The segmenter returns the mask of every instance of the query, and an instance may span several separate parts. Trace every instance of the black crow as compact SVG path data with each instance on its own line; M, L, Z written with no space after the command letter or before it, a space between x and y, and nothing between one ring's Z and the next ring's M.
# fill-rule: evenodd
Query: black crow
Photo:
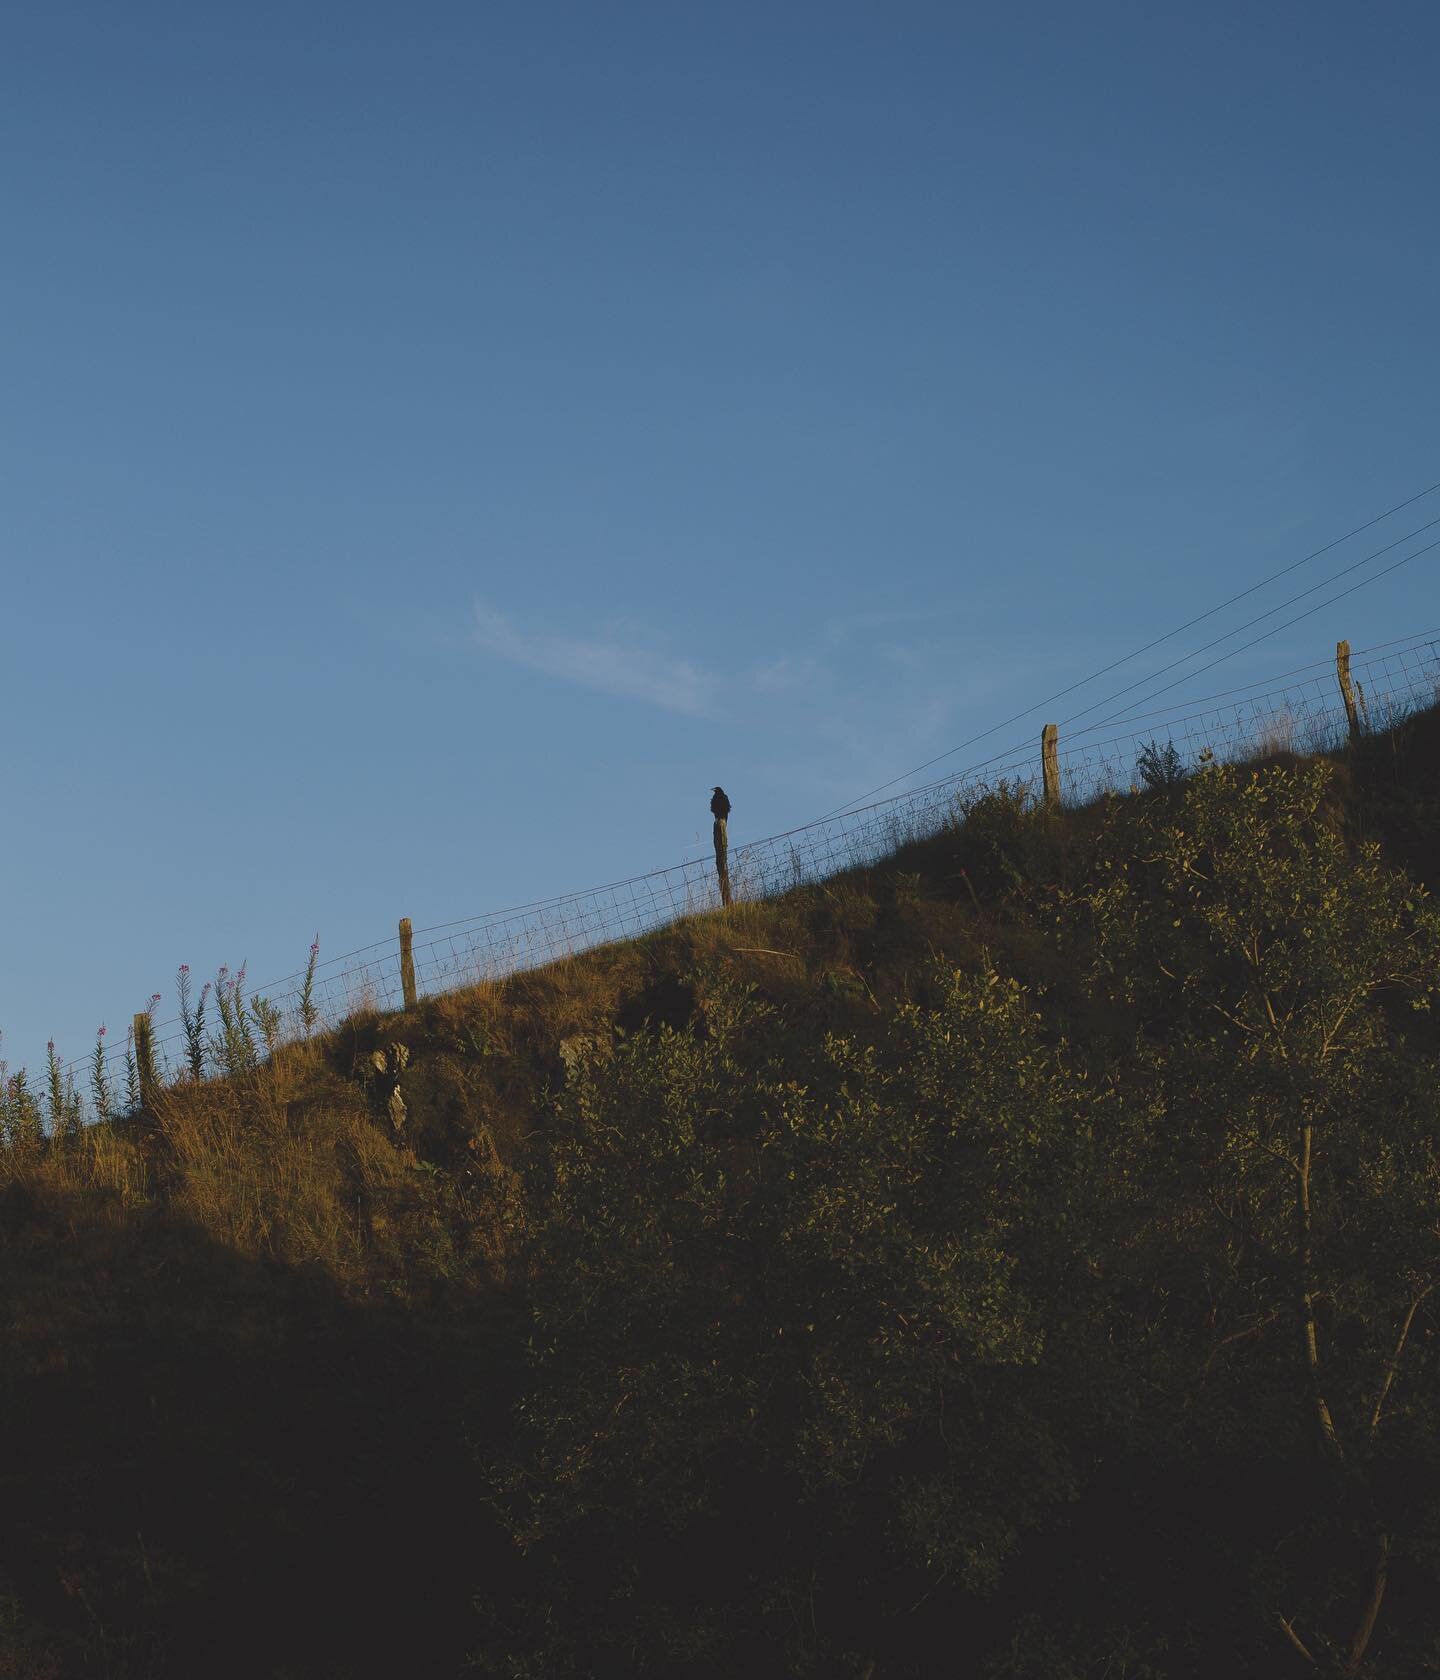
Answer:
M711 812L718 820L726 820L731 810L731 803L723 788L717 785L713 789L712 799L710 803Z

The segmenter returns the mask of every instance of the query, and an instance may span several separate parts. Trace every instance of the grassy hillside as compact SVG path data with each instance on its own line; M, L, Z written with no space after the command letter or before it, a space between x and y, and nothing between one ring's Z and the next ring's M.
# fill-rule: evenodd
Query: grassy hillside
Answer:
M1277 759L1053 817L1003 787L888 863L387 1017L361 1016L236 1078L176 1084L142 1112L52 1139L10 1090L0 1151L0 1677L280 1677L816 1674L870 1676L1425 1675L1440 1667L1440 1102L1434 1078L1440 926L1422 888L1440 861L1440 716L1429 713L1328 763Z

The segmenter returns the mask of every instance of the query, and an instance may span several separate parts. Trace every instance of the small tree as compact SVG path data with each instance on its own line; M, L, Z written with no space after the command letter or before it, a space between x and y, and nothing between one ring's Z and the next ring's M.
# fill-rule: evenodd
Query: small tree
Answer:
M1095 979L1138 1007L1144 1030L1122 1106L1130 1116L1131 1182L1146 1184L1152 1207L1137 1277L1166 1277L1165 1313L1143 1342L1153 1382L1165 1363L1184 1403L1175 1420L1219 1465L1243 1458L1292 1466L1282 1494L1255 1521L1252 1591L1268 1608L1273 1635L1322 1672L1359 1674L1381 1620L1391 1552L1398 1542L1429 1559L1435 1514L1409 1492L1434 1466L1429 1439L1440 1423L1434 1305L1440 1258L1434 1210L1440 1185L1440 1111L1432 1081L1416 1077L1424 1055L1403 1050L1440 986L1440 922L1422 889L1383 862L1373 844L1351 844L1326 809L1327 765L1253 772L1223 767L1187 786L1180 809L1128 803L1112 811L1097 888L1083 899L1079 925L1098 939Z

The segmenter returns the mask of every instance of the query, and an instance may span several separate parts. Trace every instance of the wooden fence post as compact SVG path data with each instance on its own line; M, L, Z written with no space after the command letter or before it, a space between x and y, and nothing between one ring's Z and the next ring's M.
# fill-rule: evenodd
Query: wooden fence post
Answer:
M153 1024L148 1010L134 1014L132 1028L133 1048L138 1079L142 1110L153 1111L155 1097L159 1088L154 1059Z
M401 977L404 1008L408 1010L417 1007L417 992L413 953L413 935L411 919L407 917L400 920L399 925L400 959Z
M722 904L728 907L732 902L730 881L728 871L728 831L727 818L717 816L713 825L713 836L717 876Z
M1347 639L1337 642L1336 656L1338 681L1346 711L1350 738L1354 742L1361 734L1360 719L1355 690L1350 671L1350 645Z
M1042 733L1042 759L1044 802L1047 809L1056 810L1060 804L1060 787L1058 753L1058 726L1052 723L1044 726Z

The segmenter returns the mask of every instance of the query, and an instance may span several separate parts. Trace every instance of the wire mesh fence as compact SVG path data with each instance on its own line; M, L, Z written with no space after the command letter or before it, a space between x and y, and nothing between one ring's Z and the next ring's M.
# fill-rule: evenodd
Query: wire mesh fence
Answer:
M1348 739L1348 721L1332 657L1258 682L1167 708L1146 710L1143 700L1061 736L1059 759L1061 802L1075 806L1136 785L1140 755L1149 747L1174 749L1168 761L1179 773L1282 750L1307 753L1335 750ZM413 954L417 992L423 996L507 977L614 942L635 938L722 906L714 863L705 857L594 888L416 930ZM907 842L935 834L1000 782L1039 786L1039 731L1033 739L918 788L799 828L731 848L728 867L734 902L757 901L883 859ZM399 935L315 964L307 993L304 970L257 989L273 1008L281 1039L337 1023L362 1011L395 1011L404 1006ZM1356 652L1350 659L1362 729L1377 732L1440 700L1440 629ZM157 1070L164 1079L186 1066L185 1024L178 1018L156 1022L152 1033ZM110 1078L122 1081L127 1047L118 1041L103 1047ZM88 1055L66 1066L78 1082L93 1061Z

